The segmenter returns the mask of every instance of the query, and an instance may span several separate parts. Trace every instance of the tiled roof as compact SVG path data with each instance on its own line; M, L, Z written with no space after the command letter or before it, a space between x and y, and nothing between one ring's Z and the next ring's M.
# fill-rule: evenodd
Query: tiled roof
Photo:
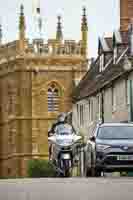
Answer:
M94 62L93 63L90 69L81 81L75 90L73 94L73 99L74 101L78 101L99 92L99 90L110 83L115 79L116 79L123 74L126 73L126 72L123 67L123 63L124 55L128 52L127 45L128 38L128 33L126 32L122 32L121 34L122 42L118 56L119 60L118 64L113 65L113 59L112 60L106 68L101 72L99 72L99 56L98 56L96 61ZM109 47L113 50L113 38L105 38L106 41ZM113 58L113 54L112 53L112 58ZM109 59L111 58L110 56ZM127 52L126 50L127 48Z
M96 93L102 88L107 85L112 81L114 80L126 72L123 67L123 58L120 63L118 65L114 65L112 64L105 69L102 73L96 73L96 72L95 66L90 70L88 72L85 78L85 79L82 80L77 88L75 89L73 97L75 101L77 101L83 99L92 95Z

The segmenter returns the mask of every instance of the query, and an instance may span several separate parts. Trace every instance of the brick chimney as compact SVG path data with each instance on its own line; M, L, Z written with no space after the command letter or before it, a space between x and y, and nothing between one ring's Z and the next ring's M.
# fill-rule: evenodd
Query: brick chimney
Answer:
M120 0L120 30L123 31L127 31L131 20L133 17L133 0Z

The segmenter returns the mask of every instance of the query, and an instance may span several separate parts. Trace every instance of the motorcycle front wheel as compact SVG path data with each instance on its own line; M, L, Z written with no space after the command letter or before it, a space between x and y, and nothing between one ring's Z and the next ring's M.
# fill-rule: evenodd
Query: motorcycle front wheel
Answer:
M70 160L63 160L63 165L64 177L71 177L71 169Z

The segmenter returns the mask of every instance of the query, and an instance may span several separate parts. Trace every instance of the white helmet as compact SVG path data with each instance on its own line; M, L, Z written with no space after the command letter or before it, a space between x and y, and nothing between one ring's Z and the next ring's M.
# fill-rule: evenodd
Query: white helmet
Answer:
M58 122L64 122L66 117L66 114L65 113L61 113L58 117Z

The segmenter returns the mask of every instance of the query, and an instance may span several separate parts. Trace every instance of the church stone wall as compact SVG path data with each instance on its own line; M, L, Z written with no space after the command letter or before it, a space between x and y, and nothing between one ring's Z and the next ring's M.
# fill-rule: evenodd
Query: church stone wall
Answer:
M1 173L0 176L11 177L23 177L27 175L27 163L29 159L33 158L37 158L48 159L48 131L52 124L57 118L60 112L67 112L71 110L72 106L72 94L74 87L74 83L75 79L80 79L85 74L86 70L83 64L85 60L81 57L75 58L70 56L66 58L57 57L56 59L51 56L48 58L42 57L35 55L33 60L32 56L27 55L23 57L14 58L14 60L10 60L10 56L8 63L4 62L0 64L0 92L1 96L0 103L0 147L0 169ZM60 91L60 99L59 108L58 112L48 112L48 93L47 95L48 88L52 83L56 84Z
M76 82L80 80L87 70L87 36L88 30L86 13L86 9L84 7L83 12L81 26L81 39L77 42L73 40L64 40L63 35L58 33L62 32L60 17L58 17L58 21L56 35L58 37L50 39L47 42L42 39L34 39L31 43L26 37L26 25L23 5L21 5L20 12L19 23L18 40L5 44L2 43L2 34L0 34L0 114L0 176L11 177L26 176L28 160L32 158L39 158L48 159L48 131L51 125L57 118L60 112L67 112L71 110L72 106L72 92ZM59 93L58 98L58 109L48 110L48 87L54 83L58 88ZM1 26L0 31L2 33Z

